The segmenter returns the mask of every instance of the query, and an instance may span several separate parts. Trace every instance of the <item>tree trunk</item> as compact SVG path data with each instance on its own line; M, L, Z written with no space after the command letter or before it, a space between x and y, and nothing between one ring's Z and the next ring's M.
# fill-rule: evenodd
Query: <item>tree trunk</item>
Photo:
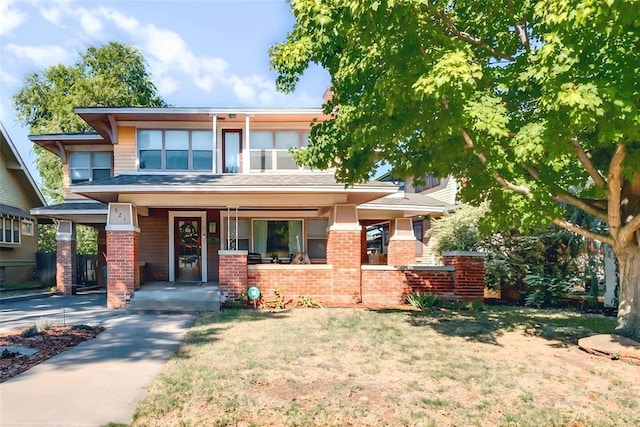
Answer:
M619 264L620 284L618 314L618 323L614 333L640 340L640 247L634 245L621 248L616 252Z

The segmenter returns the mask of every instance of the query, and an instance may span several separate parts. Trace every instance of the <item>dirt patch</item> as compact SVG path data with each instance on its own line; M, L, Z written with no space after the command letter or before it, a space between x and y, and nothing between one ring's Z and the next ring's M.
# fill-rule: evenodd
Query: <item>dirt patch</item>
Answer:
M34 355L28 355L7 351L0 360L0 383L4 382L50 358L85 341L96 337L105 328L86 326L52 326L46 330L41 331L30 337L22 336L23 329L0 333L0 349L7 347L22 347L37 350Z

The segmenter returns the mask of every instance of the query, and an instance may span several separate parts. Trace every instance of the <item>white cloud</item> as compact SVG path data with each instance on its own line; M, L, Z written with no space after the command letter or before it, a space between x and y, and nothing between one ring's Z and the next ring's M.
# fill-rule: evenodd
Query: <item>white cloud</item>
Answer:
M72 9L71 0L51 0L46 3L46 5L51 7L45 7L41 8L39 12L42 17L53 24L65 28L66 26L62 21L63 14L71 13Z
M71 56L71 53L59 46L52 45L30 46L21 46L14 44L8 44L5 49L9 53L19 58L29 60L41 67L46 67L54 64L66 62Z
M18 84L19 83L19 79L2 69L0 69L0 83L2 83L7 86L13 86Z
M94 16L93 12L88 10L84 8L79 8L77 12L80 22L82 28L89 36L94 37L98 37L102 33L103 25L101 21L96 17Z
M0 35L4 35L10 33L14 29L21 25L26 19L26 14L22 11L14 7L13 4L16 3L12 0L4 0L0 2Z

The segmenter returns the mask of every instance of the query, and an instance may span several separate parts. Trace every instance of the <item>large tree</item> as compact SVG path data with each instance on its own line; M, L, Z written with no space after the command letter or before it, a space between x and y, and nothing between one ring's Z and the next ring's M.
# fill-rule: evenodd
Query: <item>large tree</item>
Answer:
M331 74L333 98L324 106L331 119L312 128L312 143L297 156L300 161L319 168L335 167L338 178L349 184L369 177L379 159L386 159L400 175L455 175L463 184L460 195L468 202L490 201L493 224L529 226L546 219L577 234L612 245L620 266L620 291L617 333L640 338L640 2L636 0L468 0L457 1L419 0L290 0L295 23L286 40L270 50L272 65L279 74L277 84L281 90L291 91L310 62L320 64ZM607 232L580 226L566 219L565 205L571 205L605 221Z
M74 108L80 106L88 107L93 106L115 107L120 106L166 106L153 83L144 58L140 51L132 46L116 42L111 42L101 46L89 46L73 65L58 64L37 72L30 73L25 78L23 87L13 96L13 103L16 110L18 120L30 127L31 134L83 132L91 130L87 124L74 113ZM42 179L42 190L51 203L61 203L63 199L62 165L59 157L38 146L35 146L37 168ZM82 253L94 252L91 241L95 240L94 234L81 228L78 232L78 251Z

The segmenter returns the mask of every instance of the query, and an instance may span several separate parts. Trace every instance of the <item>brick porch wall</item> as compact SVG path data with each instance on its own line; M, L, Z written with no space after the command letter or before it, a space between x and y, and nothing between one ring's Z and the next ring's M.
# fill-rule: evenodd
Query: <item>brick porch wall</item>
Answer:
M246 292L248 287L247 264L248 251L241 251L221 250L218 252L219 258L219 286L221 291L225 293L228 298L235 299L239 293Z
M274 292L277 287L287 302L294 302L301 296L308 296L325 305L343 305L349 302L351 297L347 288L333 286L333 268L329 265L282 265L259 264L248 266L248 285L258 287L266 300L275 298Z
M389 242L388 246L387 265L394 266L407 266L415 263L416 255L416 240L395 240L392 238Z
M329 230L327 242L327 264L332 266L333 270L331 286L334 291L333 302L339 304L348 304L352 302L351 295L355 293L361 293L361 260L362 230L359 228L354 230L341 230L339 229Z
M450 265L455 267L455 295L458 300L466 302L479 300L482 301L484 297L485 259L485 255L477 252L454 251L442 253L445 265Z
M57 240L56 257L56 284L58 291L66 295L70 295L72 293L72 289L76 276L76 242L73 240Z
M134 296L134 290L140 285L139 265L138 267L139 255L139 232L135 231L106 231L107 255L107 306L110 308L119 308L124 307L130 298Z

